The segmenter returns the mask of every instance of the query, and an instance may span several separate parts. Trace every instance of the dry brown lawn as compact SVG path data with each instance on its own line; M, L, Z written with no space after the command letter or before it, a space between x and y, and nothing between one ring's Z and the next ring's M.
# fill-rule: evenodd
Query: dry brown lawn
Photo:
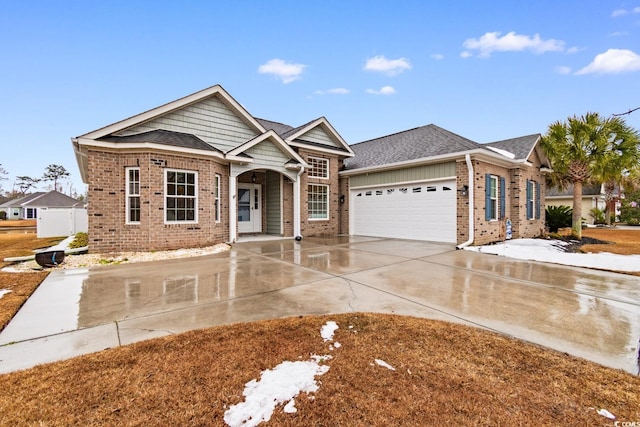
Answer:
M389 315L353 313L340 315L292 318L217 327L143 342L0 376L0 425L223 425L224 412L229 406L242 402L244 384L284 361L308 360L311 354L332 354L329 372L317 378L320 388L312 400L300 395L296 400L297 414L288 414L277 408L269 426L448 425L613 425L612 421L597 414L595 409L604 408L616 415L619 421L640 422L640 377L483 330L436 321ZM47 273L0 273L0 289L24 282L35 288ZM621 240L615 245L604 245L607 251L621 243L633 244L636 234L612 233L620 230L588 229L584 235L608 241ZM39 247L43 241L19 242L0 234L0 257L16 256L15 250ZM320 329L327 320L335 320L339 326L334 339L343 345L331 351L320 336ZM397 369L392 371L374 364L374 359L382 359ZM0 299L0 314L13 308L3 305L10 293ZM640 254L640 244L636 241L635 253ZM23 302L30 292L23 291Z
M584 229L582 233L584 237L589 237L612 243L607 245L595 244L581 246L582 252L590 252L594 253L603 252L607 252L624 255L640 254L640 226L632 230L623 230L615 228L590 228Z
M152 340L0 376L0 410L3 425L223 425L224 410L243 401L242 393L247 382L260 377L261 371L273 368L284 361L308 360L311 354L332 354L328 372L317 379L320 385L312 400L303 395L296 399L297 414L286 414L278 407L269 425L278 426L511 425L604 425L613 423L595 412L597 408L605 408L622 421L640 420L640 378L480 329L437 321L390 315L353 313L349 314L282 319L218 327ZM333 339L342 346L331 351L320 335L321 326L329 320L337 321L339 327ZM380 358L396 369L392 371L373 362Z

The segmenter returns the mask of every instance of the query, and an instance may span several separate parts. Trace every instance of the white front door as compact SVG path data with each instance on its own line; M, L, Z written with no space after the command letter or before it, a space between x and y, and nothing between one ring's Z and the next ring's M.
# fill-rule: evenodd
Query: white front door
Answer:
M237 197L238 203L237 207L238 217L238 229L239 233L262 233L261 196L261 184L252 184L238 183L238 190Z

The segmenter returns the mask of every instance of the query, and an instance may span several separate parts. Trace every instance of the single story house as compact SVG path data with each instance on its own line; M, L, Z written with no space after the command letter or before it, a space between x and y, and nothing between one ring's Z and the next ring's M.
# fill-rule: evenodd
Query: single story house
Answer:
M505 239L509 222L513 237L538 236L544 231L544 177L548 162L538 147L539 134L482 145L432 125L349 146L324 116L297 127L254 117L219 84L80 136L71 139L83 181L88 184L89 248L94 252L167 249L203 246L223 242L235 242L241 235L268 234L291 237L355 234L431 240L462 244L479 244Z
M64 194L54 190L49 192L36 192L22 197L7 201L0 205L0 210L7 212L7 219L37 219L39 209L46 208L62 208L83 207L84 203L77 200Z

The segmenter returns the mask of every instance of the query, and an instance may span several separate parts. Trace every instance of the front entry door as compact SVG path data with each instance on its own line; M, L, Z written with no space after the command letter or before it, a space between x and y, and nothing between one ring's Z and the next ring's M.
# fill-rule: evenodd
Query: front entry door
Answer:
M246 184L238 183L238 190L237 198L238 202L238 229L239 233L262 233L261 197L261 184Z

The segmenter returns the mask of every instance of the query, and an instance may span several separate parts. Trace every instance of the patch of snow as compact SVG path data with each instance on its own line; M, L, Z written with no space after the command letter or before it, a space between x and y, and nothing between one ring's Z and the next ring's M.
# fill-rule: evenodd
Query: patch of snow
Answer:
M384 367L390 370L394 371L396 370L395 368L384 361L380 359L375 359L376 364L377 364L382 367Z
M518 259L538 261L578 267L596 268L604 270L630 272L640 271L640 255L620 255L603 252L599 253L574 253L564 252L563 247L569 243L557 240L533 239L515 239L501 243L484 246L470 246L463 248L466 250Z
M515 159L515 154L505 150L490 146L486 146L485 148L495 152L504 156L511 159Z
M262 422L269 421L277 405L287 402L285 412L296 412L294 399L300 392L311 393L317 391L319 387L315 380L315 376L324 374L330 369L327 365L320 366L317 361L309 361L283 362L271 370L262 371L260 380L252 380L246 384L243 393L245 401L231 407L224 413L224 421L230 426L240 426L247 427L256 426ZM315 356L319 360L328 360L331 356Z
M0 298L1 298L6 294L12 292L12 290L6 289L0 289Z
M616 416L612 414L612 413L605 409L598 409L597 412L600 415L609 419L616 419Z
M321 335L325 342L327 341L331 341L333 340L333 336L335 332L339 328L336 322L332 321L328 321L321 329Z

